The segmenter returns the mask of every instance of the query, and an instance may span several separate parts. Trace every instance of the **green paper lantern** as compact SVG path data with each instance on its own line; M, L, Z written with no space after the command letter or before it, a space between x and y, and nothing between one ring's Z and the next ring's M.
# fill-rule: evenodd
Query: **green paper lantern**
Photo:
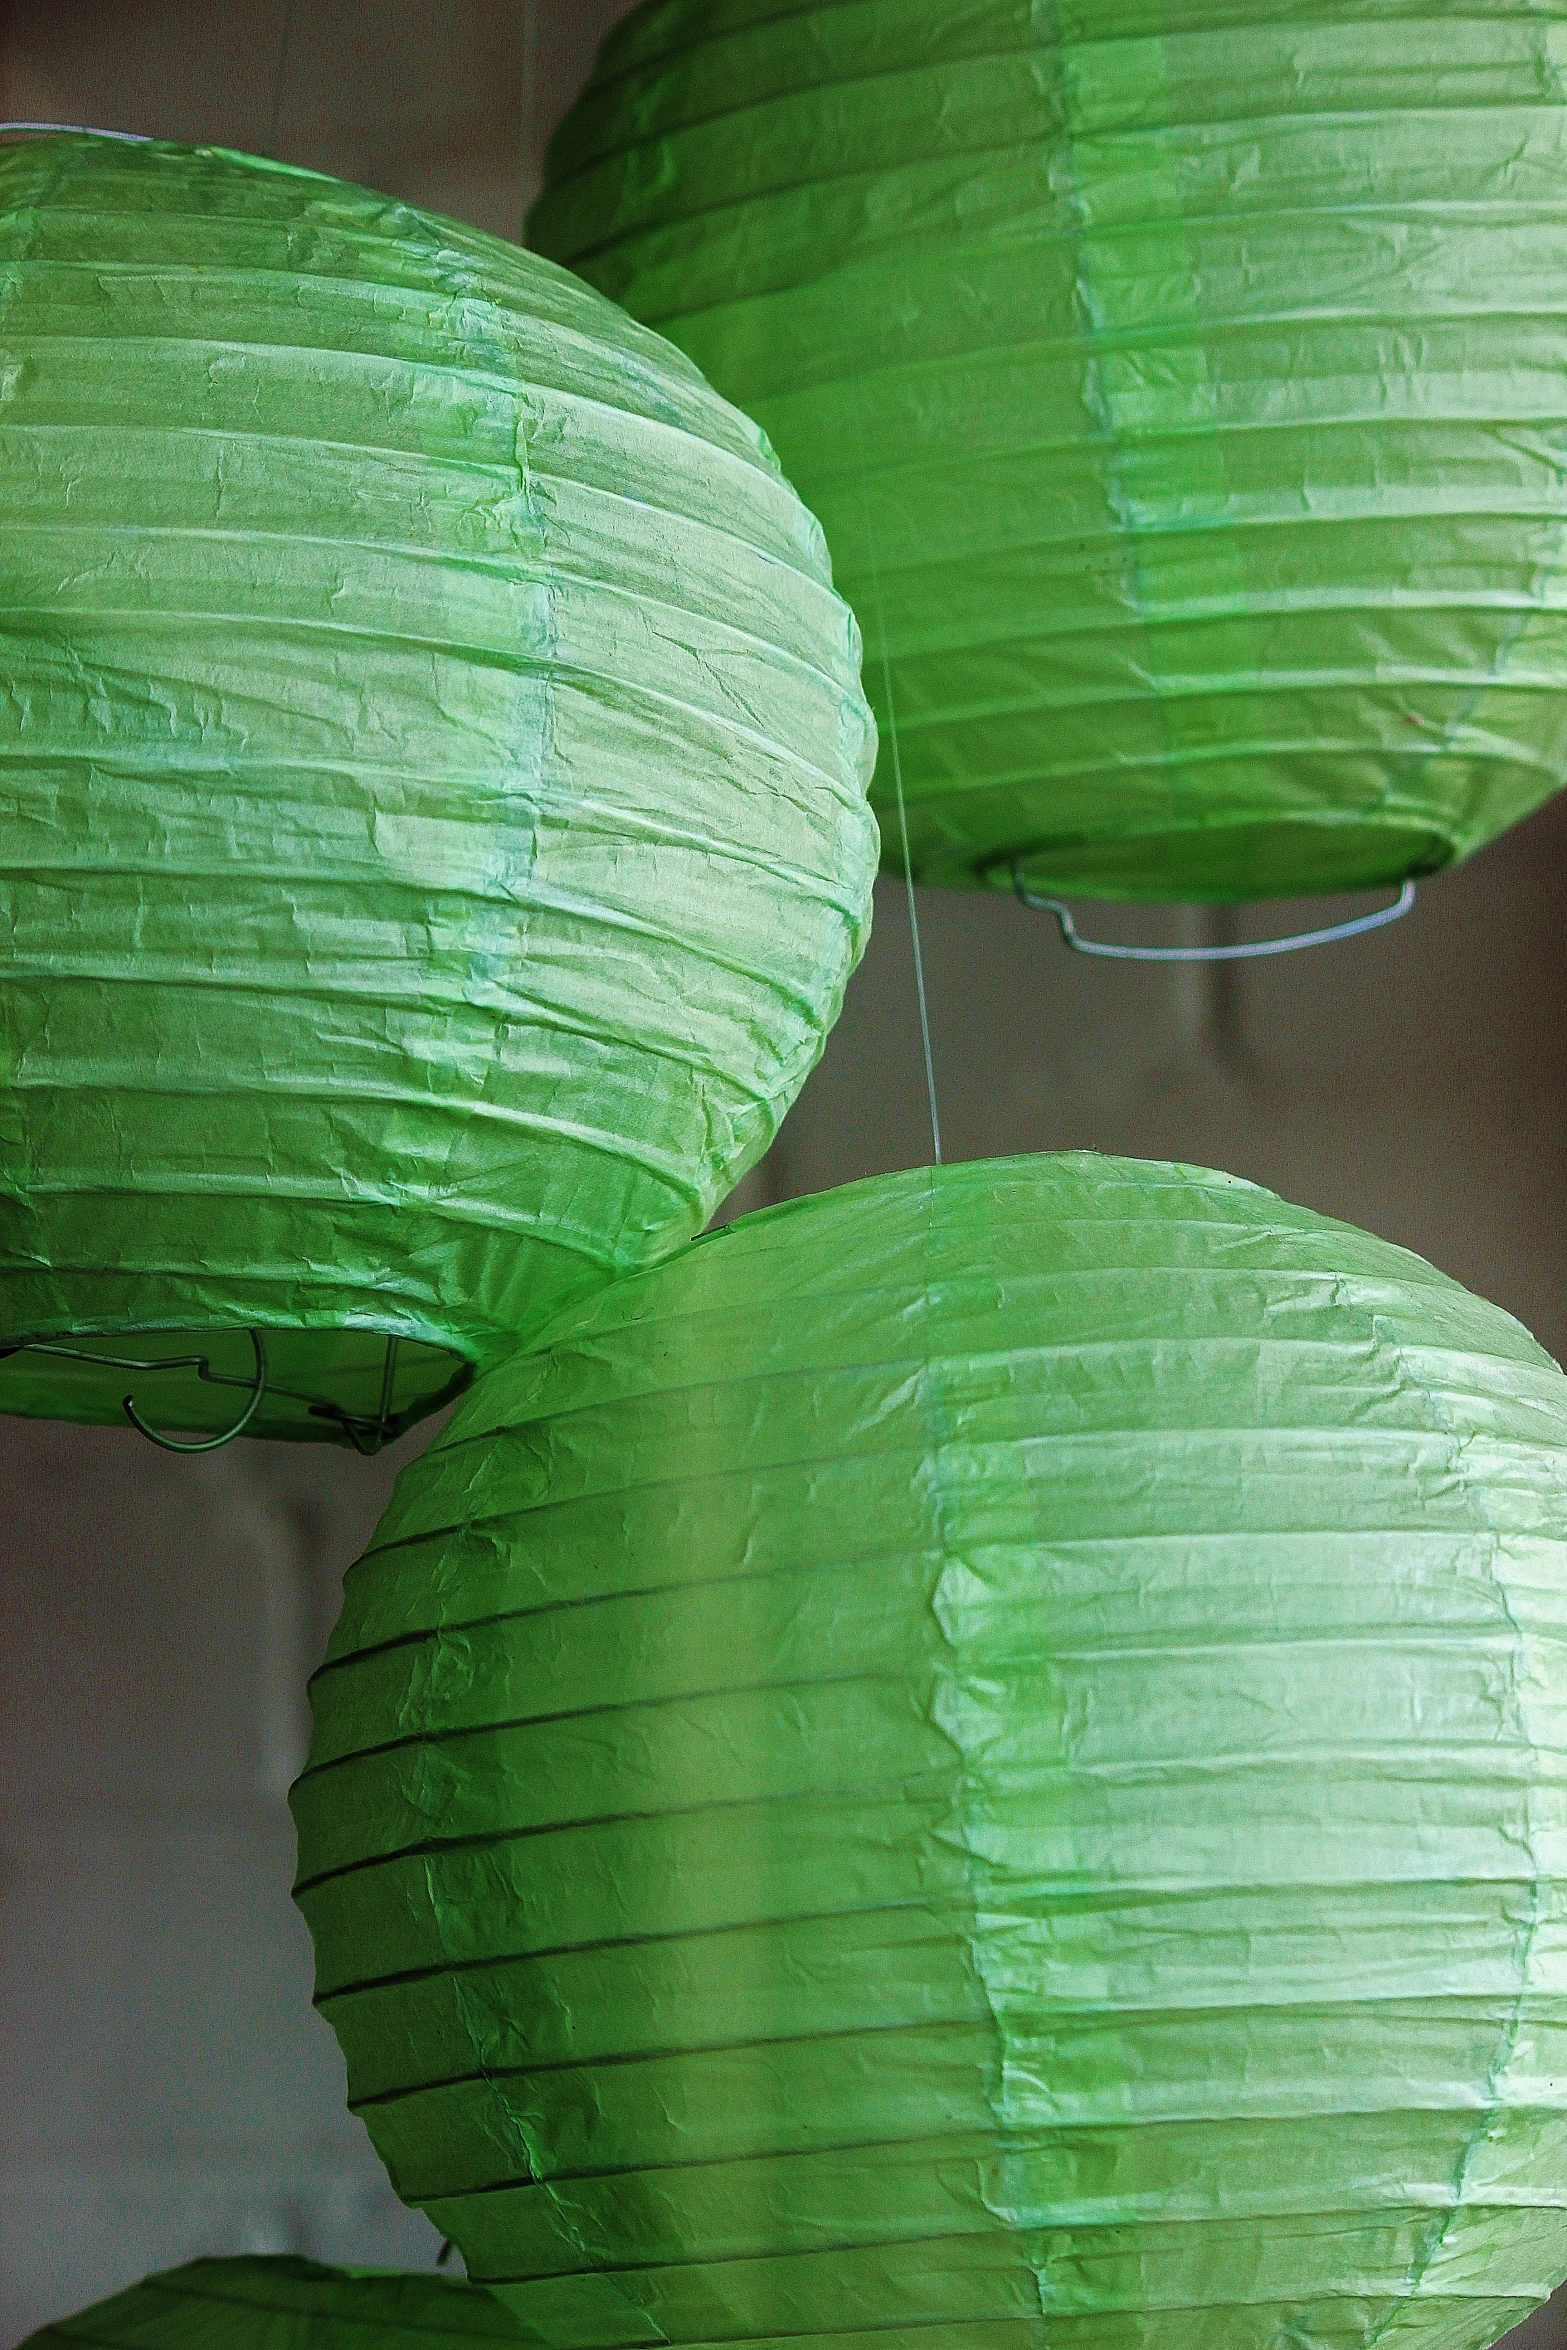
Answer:
M1307 0L1057 0L652 1L611 35L587 92L556 138L530 237L675 341L764 428L826 530L838 577L872 640L866 677L884 727L895 711L915 878L1011 888L1014 876L1083 896L1220 900L1369 887L1431 872L1478 847L1567 782L1567 323L1559 226L1567 195L1567 106L1556 10ZM875 798L896 860L892 747L885 742Z
M71 2344L101 2350L410 2350L457 2341L526 2343L528 2335L492 2296L476 2285L431 2275L339 2270L290 2256L201 2259L146 2280L71 2319L47 2326L28 2338L20 2350L66 2350Z
M1218 1174L1075 1154L903 1173L751 1216L604 1294L473 1390L434 1449L404 1472L314 1684L315 1739L294 1800L320 2004L345 2050L352 2098L393 2178L546 2342L566 2348L791 2340L1143 2350L1269 2350L1412 2341L1479 2350L1558 2283L1567 2256L1567 1381L1515 1322L1407 1253Z
M575 280L498 239L314 174L223 152L65 135L0 149L0 1344L39 1340L119 1359L121 1368L29 1351L0 1361L0 1409L118 1421L127 1387L147 1419L197 1429L227 1426L256 1379L249 1330L262 1333L270 1384L251 1434L370 1439L407 1423L576 1295L687 1240L765 1147L820 1051L866 936L876 833L864 793L874 748L852 615L832 590L823 540L752 425L711 392L688 361ZM139 1358L207 1354L209 1371L131 1376Z

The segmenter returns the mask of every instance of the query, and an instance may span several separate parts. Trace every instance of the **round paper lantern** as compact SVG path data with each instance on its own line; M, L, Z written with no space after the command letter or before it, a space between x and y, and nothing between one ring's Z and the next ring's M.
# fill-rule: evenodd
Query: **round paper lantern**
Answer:
M1382 10L1330 0L857 1L654 0L613 33L586 94L555 140L531 237L683 346L767 431L826 535L873 647L866 676L884 724L895 712L915 877L934 882L1032 882L1090 896L1216 900L1365 887L1428 873L1471 851L1567 781L1567 323L1558 226L1567 196L1567 95L1554 61L1555 16L1427 1ZM884 745L877 806L894 806L891 748Z
M320 2002L346 2053L352 2098L393 2178L546 2342L574 2348L793 2339L1239 2350L1412 2339L1478 2350L1559 2281L1567 2247L1567 1382L1516 1323L1408 1254L1221 1175L1073 1155L904 1173L752 1216L601 1296L473 1390L434 1450L405 1471L314 1685L315 1742L294 1798Z
M289 2256L199 2260L146 2280L73 2318L45 2327L30 2337L20 2350L67 2350L67 2345L91 2345L93 2350L406 2350L456 2341L524 2343L528 2335L482 2287L433 2275L338 2270Z
M233 1421L264 1357L269 1385L250 1433L372 1437L417 1415L574 1295L687 1239L764 1148L819 1052L866 934L876 835L864 793L874 746L852 615L832 590L823 541L758 434L677 353L569 276L497 239L313 174L231 154L63 135L0 151L0 1348L37 1340L119 1359L108 1367L31 1351L0 1360L0 1409L119 1420L127 1388L148 1420L201 1429ZM130 1375L153 1353L208 1359L210 1374Z

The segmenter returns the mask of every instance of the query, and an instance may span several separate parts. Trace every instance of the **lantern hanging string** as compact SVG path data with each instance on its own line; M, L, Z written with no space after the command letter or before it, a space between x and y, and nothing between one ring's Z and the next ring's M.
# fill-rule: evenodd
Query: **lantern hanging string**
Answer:
M276 140L284 93L286 68L288 64L294 12L294 0L286 0L267 136L267 154L276 160Z
M872 594L882 674L892 766L932 1140L932 1164L942 1165L941 1132L920 932L914 884L894 692L887 638L874 519L869 497L864 430L858 383L854 387L860 490L871 573Z

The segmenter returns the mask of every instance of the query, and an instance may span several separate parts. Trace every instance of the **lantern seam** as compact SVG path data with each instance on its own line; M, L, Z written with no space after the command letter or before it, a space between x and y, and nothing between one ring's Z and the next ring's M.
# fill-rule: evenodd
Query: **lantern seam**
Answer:
M1464 2142L1451 2177L1449 2205L1404 2288L1367 2341L1366 2350L1373 2350L1418 2301L1422 2286L1439 2261L1456 2223L1465 2213L1465 2189L1474 2158L1503 2111L1506 2076L1518 2047L1525 2007L1532 1988L1530 1970L1543 1911L1542 1889L1544 1873L1534 1841L1533 1799L1526 1790L1527 1848L1531 1871L1528 1911L1517 1956L1518 1986L1512 2008L1487 2071L1485 2086L1486 2105ZM1458 1436L1442 1400L1422 1376L1410 1373L1409 1351L1380 1313L1371 1316L1373 1343L1385 1343L1421 1398L1432 1427L1445 1435L1456 1450L1455 1469L1471 1507L1476 1531L1485 1536L1489 1577L1504 1620L1513 1638L1513 1667L1509 1683L1520 1747L1535 1756L1539 1742L1528 1730L1517 1682L1517 1659L1528 1643L1499 1564L1503 1538L1477 1500L1464 1472L1465 1439Z
M530 429L536 422L518 366L513 365L510 385L515 462L519 489L542 554L548 557L551 545L550 520L545 502L536 496L531 475ZM539 2181L541 2168L534 2133L492 2080L461 1985L453 1982L453 1995L475 2067L487 2091L503 2136L520 2144L530 2174ZM551 669L544 674L542 712L534 744L533 773L541 798L548 796L548 780L559 758L557 709L559 681ZM437 1889L433 1853L426 1857L423 1873L427 1914L442 1958L450 1954L445 1905ZM546 655L556 656L559 645L559 592L554 578L545 579L543 596ZM540 2180L556 2228L582 2259L592 2258L577 2229L570 2224L554 2193ZM424 1691L420 1713L427 1720L432 1691ZM665 2340L661 2327L650 2326L656 2341Z
M888 1302L896 1312L901 1296L918 1300L922 1344L918 1390L930 1480L935 1542L942 1563L925 1605L940 1639L928 1707L928 1722L946 1739L956 1762L956 1786L949 1804L964 1860L963 1901L952 1924L961 1950L964 1973L982 2003L987 2021L989 2064L980 2068L980 2082L1004 2170L1009 2160L1005 2085L1010 2056L1009 2036L986 1969L979 1923L981 1905L978 1880L981 1862L970 1815L972 1758L958 1728L962 1711L963 1656L943 1606L943 1588L955 1563L943 1463L950 1424L944 1389L949 1358L937 1352L931 1341L931 1296L945 1267L944 1235L938 1230L940 1197L947 1189L967 1189L938 1165L924 1171L924 1243L922 1279L917 1285L889 1284ZM1036 2301L1044 2308L1041 2279L1016 2242L1012 2217L981 2187L981 2201L1002 2227L1009 2251L1029 2275ZM940 1827L924 1831L938 1843L944 1840Z

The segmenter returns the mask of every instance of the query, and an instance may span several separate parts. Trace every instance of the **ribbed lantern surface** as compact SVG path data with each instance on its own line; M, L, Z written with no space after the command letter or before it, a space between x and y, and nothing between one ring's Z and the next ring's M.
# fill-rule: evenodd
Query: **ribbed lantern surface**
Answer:
M822 1046L865 936L876 833L864 792L874 745L852 616L833 592L823 541L753 426L707 388L690 362L582 284L498 239L314 174L222 152L58 136L0 150L0 1340L102 1341L100 1353L191 1352L193 1333L234 1385L144 1380L136 1397L149 1418L225 1426L251 1373L248 1327L267 1335L272 1388L253 1433L338 1435L374 1418L389 1368L391 1420L417 1416L465 1365L491 1360L571 1296L688 1238L767 1143ZM118 1418L126 1375L31 1353L0 1360L0 1409Z
M320 2003L346 2052L352 2100L395 2180L545 2341L571 2348L799 2340L1236 2350L1408 2340L1479 2350L1552 2289L1566 2267L1567 1381L1514 1321L1402 1251L1218 1174L1075 1154L903 1173L749 1217L606 1293L475 1389L433 1450L405 1471L314 1683L315 1739L294 1799Z
M1567 321L1559 226L1567 195L1567 9L1436 0L914 0L651 0L610 36L589 89L556 138L530 237L676 341L763 426L826 529L839 583L867 626L869 686L884 728L895 715L916 876L1010 887L1013 871L1086 896L1221 899L1361 887L1428 872L1472 850L1567 781ZM877 796L894 856L892 747L885 739Z
M434 2350L456 2341L521 2344L529 2337L481 2287L432 2275L336 2270L302 2259L280 2256L198 2260L147 2279L72 2318L42 2328L21 2350L239 2350Z

